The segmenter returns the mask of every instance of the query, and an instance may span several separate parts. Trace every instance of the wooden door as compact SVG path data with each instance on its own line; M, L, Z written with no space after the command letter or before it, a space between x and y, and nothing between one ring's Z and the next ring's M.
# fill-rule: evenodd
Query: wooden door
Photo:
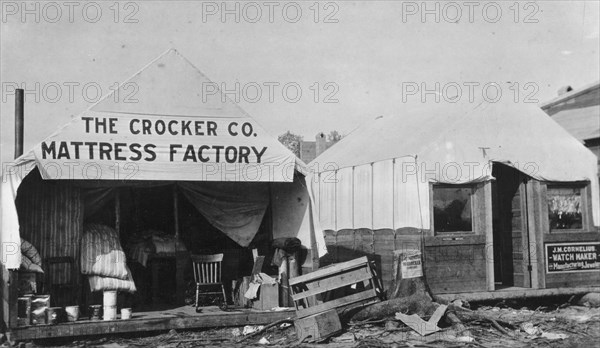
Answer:
M528 206L526 188L528 177L515 169L495 162L493 168L493 175L496 179L493 202L494 224L494 230L495 282L500 283L504 286L531 287L530 258L527 210Z

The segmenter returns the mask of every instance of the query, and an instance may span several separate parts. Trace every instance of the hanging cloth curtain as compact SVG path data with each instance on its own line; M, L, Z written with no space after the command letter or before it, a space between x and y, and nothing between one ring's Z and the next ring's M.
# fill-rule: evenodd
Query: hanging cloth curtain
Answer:
M269 202L269 190L268 183L212 182L179 182L178 184L185 196L200 213L215 227L224 233L242 247L247 247L253 239L259 228Z

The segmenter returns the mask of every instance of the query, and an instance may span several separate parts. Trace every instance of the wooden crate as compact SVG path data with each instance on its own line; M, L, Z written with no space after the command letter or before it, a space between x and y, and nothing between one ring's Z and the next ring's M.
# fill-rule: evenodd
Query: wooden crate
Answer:
M327 311L301 318L294 321L294 323L298 338L300 342L311 342L323 340L341 331L342 327L337 313L335 309L332 309Z
M361 257L356 259L322 268L314 272L290 279L290 284L292 291L292 297L297 315L299 319L317 314L334 309L338 310L344 308L354 305L370 303L379 301L376 283L367 257ZM352 294L347 295L344 293L339 297L326 301L325 296L327 292L334 292L339 289L351 286L356 284L356 288ZM323 299L316 299L319 295Z
M260 310L271 310L272 308L279 307L279 284L261 284L259 290L258 294L258 298L253 302L253 308Z

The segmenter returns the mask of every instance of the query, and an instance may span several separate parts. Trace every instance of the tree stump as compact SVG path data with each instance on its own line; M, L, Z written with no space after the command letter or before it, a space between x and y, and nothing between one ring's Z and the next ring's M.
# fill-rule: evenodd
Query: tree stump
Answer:
M394 316L396 312L400 312L404 314L416 314L422 317L429 316L435 311L436 306L432 301L432 297L423 275L421 254L420 250L408 249L410 250L398 250L394 251L394 259L393 268L394 276L392 285L388 291L388 300L377 303L361 309L351 315L351 320L355 321L374 320L379 320L387 317Z

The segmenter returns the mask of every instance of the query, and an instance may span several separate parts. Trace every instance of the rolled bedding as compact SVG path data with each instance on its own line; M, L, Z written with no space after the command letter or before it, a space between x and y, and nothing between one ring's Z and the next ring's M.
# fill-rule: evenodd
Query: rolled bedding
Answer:
M116 290L122 292L126 292L133 293L137 291L131 272L128 267L126 267L128 272L128 279L125 280L116 278L97 276L92 276L94 275L88 277L91 292L110 290Z
M22 271L29 272L44 273L42 266L42 260L40 255L36 248L29 242L22 238L21 239L21 255L22 253L20 269Z
M84 227L84 231L81 242L81 273L85 275L113 278L119 279L127 281L130 277L130 272L127 267L125 254L121 246L117 233L114 229L104 225L96 224L89 224Z

